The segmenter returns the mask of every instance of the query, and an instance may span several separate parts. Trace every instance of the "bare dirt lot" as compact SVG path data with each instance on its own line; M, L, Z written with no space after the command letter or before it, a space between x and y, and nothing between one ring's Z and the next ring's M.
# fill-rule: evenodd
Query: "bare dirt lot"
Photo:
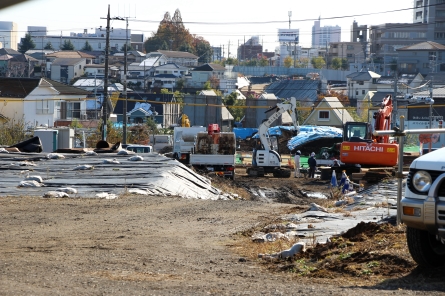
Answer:
M214 186L235 189L240 195L247 194L249 200L222 201L192 200L172 197L123 196L115 200L81 199L49 199L34 197L0 197L0 204L0 295L7 295L225 295L444 295L444 269L424 270L417 267L410 257L406 246L403 227L389 224L363 223L342 235L331 239L330 243L308 247L306 252L288 259L266 260L258 258L258 254L285 249L294 242L278 241L267 246L251 241L252 232L274 223L279 223L281 214L304 212L308 204L315 201L304 196L306 191L323 191L326 187L318 181L291 178L287 179L264 178L254 179L241 176L233 182L212 177ZM282 193L266 200L249 195L247 189L256 187L271 188Z

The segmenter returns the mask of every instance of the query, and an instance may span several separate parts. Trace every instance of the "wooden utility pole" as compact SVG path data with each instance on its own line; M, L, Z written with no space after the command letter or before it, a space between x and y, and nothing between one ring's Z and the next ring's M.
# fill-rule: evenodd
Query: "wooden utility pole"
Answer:
M124 81L123 90L124 99L123 106L123 139L122 143L127 145L127 92L127 54L128 26L128 17L126 17L126 36L124 52L124 78L123 83ZM145 76L145 70L144 72L144 78Z

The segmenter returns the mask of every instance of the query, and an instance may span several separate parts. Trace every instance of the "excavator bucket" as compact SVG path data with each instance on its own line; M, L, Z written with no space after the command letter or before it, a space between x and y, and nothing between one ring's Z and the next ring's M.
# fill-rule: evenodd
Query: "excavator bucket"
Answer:
M398 144L392 143L385 143L363 142L342 142L340 150L340 159L342 163L348 164L352 164L384 166L393 166L397 165L399 151Z

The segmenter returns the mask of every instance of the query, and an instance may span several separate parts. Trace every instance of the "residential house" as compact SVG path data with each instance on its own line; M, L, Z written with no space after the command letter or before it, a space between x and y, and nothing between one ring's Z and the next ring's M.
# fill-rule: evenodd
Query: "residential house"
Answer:
M95 59L95 56L79 51L63 50L65 51L58 51L47 55L46 58L46 69L48 73L47 77L51 77L52 65L53 62L57 59L63 59L65 60L67 64L72 64L67 60L70 59L85 59L85 61L80 63L83 65L88 65L92 64L94 59ZM70 74L74 77L74 72ZM56 74L56 78L57 77L61 74ZM75 72L78 72L77 68ZM68 76L64 74L63 76ZM53 79L54 81L54 78L50 78ZM82 71L83 73L83 68Z
M53 80L61 82L66 84L70 84L73 79L84 75L84 68L86 64L86 60L82 58L59 58L52 61L51 69L49 77Z
M192 77L188 77L187 86L195 88L203 89L206 82L210 81L212 85L212 88L216 89L220 89L220 80L224 79L224 76L226 71L225 67L218 64L211 64L207 63L199 67L197 67L190 71Z
M9 48L2 48L0 51L0 76L7 77L34 77L34 67L38 64L38 60L28 55L19 52Z
M190 67L197 67L198 65L198 61L199 57L193 54L188 52L176 51L158 50L157 52L162 54L166 58L168 63L175 63L181 66Z
M90 92L52 80L45 78L0 78L0 100L4 101L5 103L1 110L2 115L12 120L24 120L27 125L36 126L44 125L53 126L65 126L70 124L73 119L79 120L79 122L88 121L86 117L86 101L90 99Z
M364 98L368 91L377 91L377 81L382 76L372 71L364 71L362 72L354 72L346 76L347 80L348 96L351 102L352 103L356 101L360 101Z
M84 73L87 77L94 78L92 77L100 78L104 78L105 76L105 65L103 64L89 64L84 66ZM108 77L111 78L117 78L119 74L119 67L113 66L114 65L109 65L108 70Z
M430 41L427 41L403 47L396 50L398 54L398 72L405 74L415 74L420 73L425 76L430 73L434 73L445 72L445 45Z
M314 107L312 111L303 123L303 125L331 126L335 127L342 128L345 123L349 121L354 121L354 120L343 104L339 101L337 97L325 97Z
M145 58L145 54L141 52L137 51L128 51L126 57L127 61L127 65L133 63L141 63ZM120 51L113 54L109 55L109 62L110 64L114 64L119 63L124 64L125 56L125 52Z
M173 90L176 86L176 82L180 79L184 78L189 73L189 69L186 67L178 65L174 63L169 63L157 66L153 66L148 72L148 76L146 77L147 81L147 87L154 88L164 88Z

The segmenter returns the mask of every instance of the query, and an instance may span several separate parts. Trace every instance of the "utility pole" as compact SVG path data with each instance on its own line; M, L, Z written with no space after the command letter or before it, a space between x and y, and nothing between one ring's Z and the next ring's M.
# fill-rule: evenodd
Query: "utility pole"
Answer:
M393 106L392 119L392 123L393 127L396 126L397 118L397 110L398 106L397 102L398 84L398 73L399 72L395 71L394 87L393 102Z
M126 36L124 52L124 78L123 93L124 97L123 108L123 144L127 144L127 55L128 27L128 17L126 17ZM145 76L145 70L144 72L144 78Z
M109 50L109 45L110 23L110 5L108 5L107 21L106 32L105 56L105 71L104 76L105 74L104 81L104 94L102 106L103 110L103 119L102 136L102 140L106 142L107 132L108 108L108 68L109 60L108 62Z

